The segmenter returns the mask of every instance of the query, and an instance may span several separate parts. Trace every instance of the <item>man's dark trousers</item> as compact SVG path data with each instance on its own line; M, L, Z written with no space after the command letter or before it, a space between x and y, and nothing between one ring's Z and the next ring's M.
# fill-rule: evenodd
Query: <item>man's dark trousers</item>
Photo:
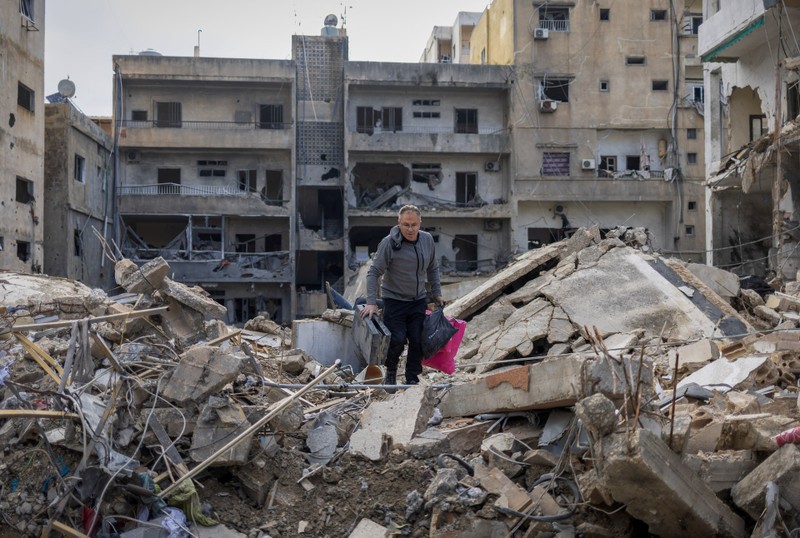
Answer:
M384 298L383 323L391 332L390 342L385 365L388 371L397 371L399 360L407 340L408 348L405 377L406 383L416 383L422 371L422 333L426 310L425 298L413 301L402 301L388 298Z

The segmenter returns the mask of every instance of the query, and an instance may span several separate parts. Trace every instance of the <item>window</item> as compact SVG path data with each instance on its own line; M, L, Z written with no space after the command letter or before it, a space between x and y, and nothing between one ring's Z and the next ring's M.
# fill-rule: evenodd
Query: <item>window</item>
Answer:
M687 163L690 164L697 164L697 153L691 152L687 154Z
M569 8L563 7L550 7L545 4L538 9L539 16L538 27L547 29L556 32L569 32Z
M684 16L683 23L683 35L697 35L699 27L703 23L703 18L702 14L693 13Z
M440 106L440 100L436 99L416 99L412 101L412 106Z
M697 129L695 128L688 128L686 134L687 139L693 140L697 139Z
M616 156L601 156L600 158L599 177L613 177L614 173L617 169L617 160Z
M356 130L358 132L370 134L374 132L389 131L402 131L402 107L390 107L379 109L375 109L371 107L357 107Z
M704 87L702 82L695 82L688 84L690 92L690 99L695 103L704 103Z
M455 133L470 134L478 134L478 113L477 109L455 109Z
M226 168L228 164L227 160L197 160L198 170L198 177L226 177Z
M602 21L609 21L610 19L610 9L605 9L601 8L599 11L599 20Z
M144 122L148 121L148 112L145 110L133 110L131 113L131 117L132 121L137 122Z
M796 118L800 112L800 91L798 87L799 80L787 85L786 98L787 109L786 113L789 118Z
M15 201L26 204L31 203L35 200L34 195L34 187L33 182L22 177L16 176L16 192Z
M27 18L34 22L34 4L35 0L19 0L19 10L21 15Z
M659 10L650 10L650 21L667 21L667 10L657 9Z
M236 240L235 247L235 251L239 253L256 253L256 238L255 234L236 234L235 238Z
M569 176L570 172L570 154L567 152L544 152L541 170L541 176Z
M440 118L440 112L418 111L414 111L413 113L413 117L416 118L426 118L424 119Z
M283 129L283 105L269 104L262 104L259 108L259 129Z
M548 99L563 102L569 102L569 91L570 81L567 79L546 79L541 82L541 87L545 98Z
M34 111L35 105L35 92L20 82L18 85L18 105L32 112Z
M750 115L750 141L753 141L768 133L768 129L766 123L766 115Z
M379 127L384 131L392 131L390 132L402 131L402 107L387 107L382 109L381 119L380 123L376 122L376 128Z
M442 180L442 168L441 163L412 163L411 166L412 181L427 184L430 190L434 190L435 186L439 185Z
M653 80L652 83L652 90L655 91L667 91L668 87L668 81L666 80Z
M630 66L633 65L645 65L646 61L645 62L645 57L639 56L627 56L625 59L625 64Z
M610 87L609 80L600 80L599 87L600 91L603 92L608 92Z
M281 205L283 200L283 175L281 170L266 170L265 186L262 190L262 198L267 205Z
M78 154L74 154L74 180L75 180L81 183L85 183L85 167L86 163L84 157Z
M698 202L691 200L687 202L687 210L691 212L697 210L697 203Z
M480 61L481 65L485 65L486 63L486 50L484 47L481 51L480 56Z
M238 170L238 186L239 190L247 192L257 192L257 170Z
M456 174L456 203L459 205L466 205L475 199L476 194L477 174L474 173L458 172Z
M80 229L75 229L73 236L73 247L74 256L81 257L83 253L82 237L82 233Z
M695 234L695 229L694 225L686 225L685 228L685 236L688 237L693 237Z
M156 114L155 126L162 128L180 128L182 125L182 106L180 102L155 102Z
M0 236L0 251L1 253L4 249L4 237L2 236Z
M31 254L31 247L30 242L17 240L17 256L21 261L26 262L30 260Z
M626 170L640 170L641 159L639 155L630 155L626 157Z
M455 235L452 244L453 251L455 255L456 267L456 271L473 271L477 270L478 260L478 235Z

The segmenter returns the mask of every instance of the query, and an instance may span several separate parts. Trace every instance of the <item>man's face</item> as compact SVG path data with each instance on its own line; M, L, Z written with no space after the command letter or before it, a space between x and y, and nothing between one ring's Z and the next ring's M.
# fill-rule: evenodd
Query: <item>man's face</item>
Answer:
M404 238L409 241L416 241L418 236L421 224L421 217L411 210L402 214L398 219L398 224Z

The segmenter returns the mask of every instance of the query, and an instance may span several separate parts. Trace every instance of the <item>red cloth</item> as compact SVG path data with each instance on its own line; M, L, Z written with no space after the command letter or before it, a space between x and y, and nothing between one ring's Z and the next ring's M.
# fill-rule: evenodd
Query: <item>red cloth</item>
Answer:
M423 358L422 365L441 371L447 374L453 374L456 368L455 357L459 348L464 335L467 323L462 320L448 318L457 331L451 338L445 346L433 356L428 358Z

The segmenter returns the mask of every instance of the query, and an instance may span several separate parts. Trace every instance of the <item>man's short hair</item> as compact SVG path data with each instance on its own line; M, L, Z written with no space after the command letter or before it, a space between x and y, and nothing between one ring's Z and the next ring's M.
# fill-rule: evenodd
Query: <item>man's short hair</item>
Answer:
M403 214L410 212L417 213L415 214L421 218L421 212L417 206L408 204L410 205L405 205L401 207L398 213L398 218L402 217Z

